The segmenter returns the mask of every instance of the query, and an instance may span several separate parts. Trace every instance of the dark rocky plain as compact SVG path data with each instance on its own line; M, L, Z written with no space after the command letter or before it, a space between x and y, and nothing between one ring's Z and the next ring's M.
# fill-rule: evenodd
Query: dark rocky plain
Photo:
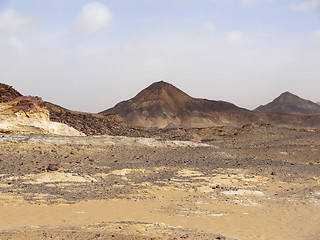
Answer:
M175 141L169 141L160 136L153 139L101 136L78 137L30 136L0 135L0 213L8 217L8 223L0 231L0 239L284 239L283 230L288 232L288 239L307 239L314 240L320 238L319 206L320 196L320 133L318 129L296 129L266 125L248 125L241 127L218 127L188 130L188 134L195 135L202 139L202 143ZM38 206L55 207L62 205L75 206L83 202L101 201L116 200L125 204L132 202L146 204L145 209L163 214L163 221L158 217L142 218L119 217L96 220L82 220L74 224L52 223L44 221L36 228L26 223L16 224L19 214L14 218L8 212L10 207L23 208L30 208ZM274 219L282 215L281 211L292 214L283 228L274 234L268 233L267 228L277 229L276 222L261 220L267 226L256 226L254 230L245 232L249 220L255 222L255 217L269 211L274 208ZM248 216L253 218L243 222L234 219L224 220L237 227L202 227L196 222L209 220L224 223L218 219L235 215L239 206L253 210ZM297 206L306 207L309 211L291 210ZM167 194L180 194L174 203L171 195L166 198ZM176 217L177 225L171 220L171 216ZM242 223L243 232L236 231ZM228 204L222 211L218 206ZM219 213L211 213L215 209L220 209ZM299 226L293 225L308 219ZM165 201L158 206L159 201ZM2 222L7 220L1 217ZM301 216L294 219L297 214Z

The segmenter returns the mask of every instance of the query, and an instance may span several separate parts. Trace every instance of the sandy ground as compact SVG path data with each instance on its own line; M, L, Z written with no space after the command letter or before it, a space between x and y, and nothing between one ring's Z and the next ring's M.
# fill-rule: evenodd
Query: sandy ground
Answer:
M0 239L244 239L304 239L315 240L320 239L320 132L298 131L268 126L226 130L220 131L218 135L206 131L207 140L200 144L188 142L164 141L151 139L116 137L72 137L18 136L8 135L0 136Z

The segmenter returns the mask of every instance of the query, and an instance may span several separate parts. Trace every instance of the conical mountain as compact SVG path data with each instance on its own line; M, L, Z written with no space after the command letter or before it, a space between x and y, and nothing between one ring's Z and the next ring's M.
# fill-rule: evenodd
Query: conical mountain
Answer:
M308 115L320 114L320 106L317 104L309 100L304 99L289 92L285 92L271 102L266 105L259 106L259 107L254 110L254 112L265 113L287 114Z
M109 115L117 114L124 119L129 125L160 128L172 126L186 127L209 126L224 123L234 123L235 114L250 114L250 111L238 107L233 104L227 102L193 98L171 84L163 81L152 83L149 87L148 87L140 92L132 99L118 103L115 107L101 112L102 114Z

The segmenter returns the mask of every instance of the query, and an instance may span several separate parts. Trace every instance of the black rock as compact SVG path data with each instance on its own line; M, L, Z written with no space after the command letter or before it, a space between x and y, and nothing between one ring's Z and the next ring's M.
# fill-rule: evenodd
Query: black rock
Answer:
M49 164L47 168L48 173L49 172L53 171L57 171L61 168L60 164Z

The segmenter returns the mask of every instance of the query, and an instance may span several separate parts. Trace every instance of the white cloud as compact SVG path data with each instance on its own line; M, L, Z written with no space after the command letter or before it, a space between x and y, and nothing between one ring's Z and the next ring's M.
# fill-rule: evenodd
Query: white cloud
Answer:
M270 3L274 1L275 0L208 0L206 1L217 2L234 3L239 3L244 6L250 6L255 4L266 3ZM204 0L179 0L177 1L188 2L199 2Z
M306 0L308 1L304 1L301 3L293 4L291 5L291 9L298 11L308 11L313 10L319 8L320 8L320 0Z
M320 43L320 30L316 30L318 31L314 31L311 35L311 38L312 42L316 43Z
M215 30L215 25L211 22L206 22L204 25L204 27L207 31L212 32Z
M245 41L244 34L240 31L232 31L228 33L225 40L226 40L226 42L232 45L238 46L243 45Z
M108 27L112 19L112 14L109 10L104 4L97 2L92 2L82 7L82 11L81 12L78 16L73 25L73 29L76 33L83 34L91 34Z
M236 30L227 33L224 39L224 43L228 45L232 45L237 47L244 46L248 44L250 44L260 42L260 43L264 41L264 37L256 35L252 35L241 32L243 31Z
M243 5L248 5L246 6L260 3L269 3L273 1L274 0L240 0L240 3Z
M9 37L8 40L8 45L13 48L16 52L21 53L23 52L25 48L23 43L19 38L15 37Z
M24 16L21 13L14 9L8 9L0 13L0 32L11 34L22 33L30 32L34 29L32 25L32 19Z

